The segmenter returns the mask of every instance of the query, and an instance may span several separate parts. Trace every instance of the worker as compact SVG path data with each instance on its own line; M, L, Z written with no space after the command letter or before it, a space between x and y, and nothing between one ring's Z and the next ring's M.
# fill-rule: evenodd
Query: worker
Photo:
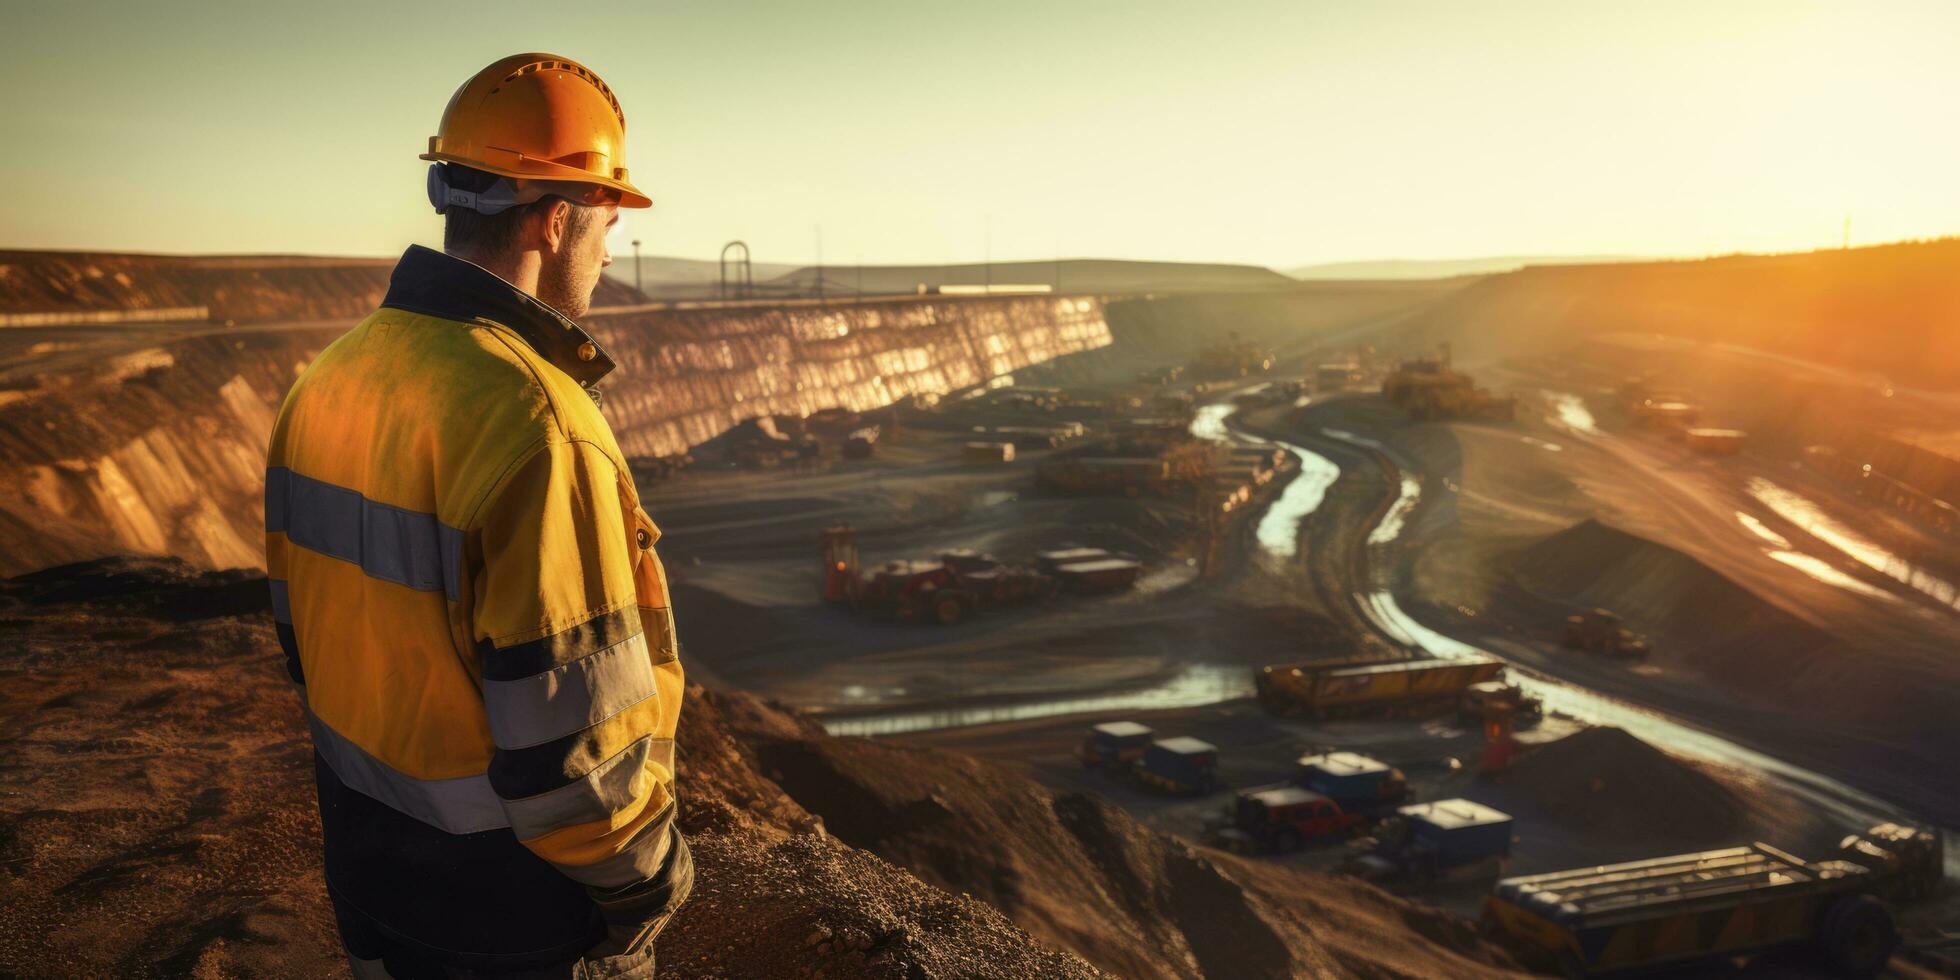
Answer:
M592 70L555 54L520 54L483 68L451 97L427 151L429 200L445 220L442 252L412 245L399 260L379 309L323 350L299 376L281 409L270 442L265 496L267 560L277 630L314 745L327 886L355 977L651 977L654 937L689 894L694 865L675 824L674 740L684 681L655 528L600 407L599 383L616 364L577 322L610 258L605 240L621 209L650 206L624 167L624 118L616 96Z

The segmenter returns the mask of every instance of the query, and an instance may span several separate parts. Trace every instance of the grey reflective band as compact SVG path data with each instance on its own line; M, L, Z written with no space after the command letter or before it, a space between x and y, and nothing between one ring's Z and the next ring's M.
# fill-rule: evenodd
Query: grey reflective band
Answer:
M647 771L649 761L662 764L671 774L674 748L672 739L659 739L649 735L637 740L574 783L528 798L504 801L504 807L516 836L521 840L528 840L567 826L604 820L645 795L654 776Z
M361 566L366 575L421 591L442 591L449 599L459 599L463 532L440 522L435 515L368 500L357 491L328 484L277 466L266 471L266 531L284 533L292 544Z
M575 865L553 862L553 866L568 877L583 884L598 888L619 888L649 879L660 870L673 839L671 826L675 802L671 798L659 813L643 827L621 852L589 865Z
M439 162L430 165L427 181L428 199L439 215L451 207L465 208L484 215L494 215L515 206L532 203L554 194L575 201L584 200L590 192L589 186L575 182L536 180L517 181L499 176L485 191L473 192L454 187L449 183L445 166Z
M485 774L434 780L417 779L392 768L325 724L308 708L307 715L315 748L344 785L423 822L451 834L465 834L511 826L508 819Z
M276 623L292 625L293 621L291 610L288 582L280 579L269 579L272 611Z
M636 634L619 643L552 669L514 680L486 680L482 683L484 704L494 744L502 750L520 749L548 742L590 728L629 707L657 694L654 671L643 634Z

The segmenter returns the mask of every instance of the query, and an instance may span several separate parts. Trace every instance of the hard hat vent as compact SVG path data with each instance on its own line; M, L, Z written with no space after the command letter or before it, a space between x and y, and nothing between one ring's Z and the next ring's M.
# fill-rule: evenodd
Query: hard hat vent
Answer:
M521 65L505 77L499 87L523 76L542 70L560 70L572 73L591 84L608 102L610 107L623 128L624 124L623 112L617 99L611 90L598 76L582 66L572 62L548 60Z

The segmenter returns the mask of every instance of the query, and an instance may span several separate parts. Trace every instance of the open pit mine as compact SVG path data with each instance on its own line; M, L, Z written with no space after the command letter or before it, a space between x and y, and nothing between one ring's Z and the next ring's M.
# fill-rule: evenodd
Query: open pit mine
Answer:
M961 293L954 271L904 273L933 289L833 298L658 302L609 279L583 322L619 364L600 400L661 535L689 688L678 737L679 819L699 866L695 894L658 940L664 975L750 977L1471 977L1513 975L1939 976L1960 968L1960 905L1944 838L1960 821L1960 517L1960 242L1934 242L1809 255L1547 268L1451 280L1306 283L1233 267L1069 268L1070 292ZM0 976L345 976L321 871L310 745L271 621L262 544L264 451L281 398L307 363L381 301L389 260L0 252Z

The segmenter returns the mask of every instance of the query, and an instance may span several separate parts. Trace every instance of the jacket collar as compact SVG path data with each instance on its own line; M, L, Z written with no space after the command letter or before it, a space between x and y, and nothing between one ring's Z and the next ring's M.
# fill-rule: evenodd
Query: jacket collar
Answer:
M513 330L540 355L587 388L612 371L616 364L586 331L563 314L474 263L418 245L410 245L394 269L382 306L464 322L490 321ZM590 358L580 358L581 349L593 352Z

